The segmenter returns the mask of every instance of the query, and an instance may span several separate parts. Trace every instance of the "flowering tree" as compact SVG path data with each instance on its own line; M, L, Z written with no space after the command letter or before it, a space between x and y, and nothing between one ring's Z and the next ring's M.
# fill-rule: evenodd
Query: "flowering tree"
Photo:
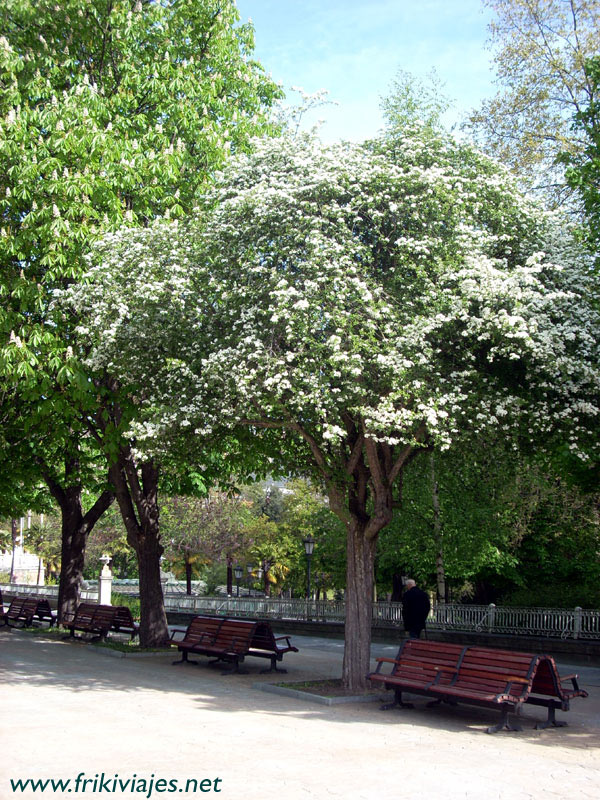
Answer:
M271 472L313 472L326 488L331 509L347 525L346 637L343 678L352 690L364 686L369 663L373 569L378 533L389 523L400 496L403 472L414 458L427 449L458 447L463 436L483 435L490 425L507 438L561 435L583 459L587 420L596 417L598 318L587 302L585 263L551 222L519 195L504 170L467 147L414 130L385 145L324 147L309 137L267 141L226 168L204 202L197 220L188 225L161 224L150 230L109 236L96 251L87 280L70 298L95 322L79 332L89 343L88 367L146 387L133 423L137 448L154 451L175 428L204 437L225 424L252 432L258 443L272 442ZM141 353L137 343L140 329L152 330L151 345Z
M63 549L59 613L72 610L77 600L87 534L112 501L102 443L91 436L79 403L72 397L87 380L73 364L73 325L78 313L52 316L48 306L56 290L80 278L83 255L97 236L125 225L145 225L158 215L175 219L191 211L198 193L230 152L245 148L251 135L271 129L266 113L279 90L252 58L253 32L250 25L239 25L234 0L21 0L4 0L0 36L0 270L0 379L3 390L0 402L11 412L5 429L11 456L31 465L34 480L43 477L63 512ZM96 490L85 511L83 498L84 487ZM154 583L160 588L157 565Z

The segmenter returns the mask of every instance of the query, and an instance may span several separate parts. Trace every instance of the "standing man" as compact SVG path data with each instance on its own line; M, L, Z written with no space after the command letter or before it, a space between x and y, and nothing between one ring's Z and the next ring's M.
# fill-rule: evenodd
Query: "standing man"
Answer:
M426 620L431 608L430 599L426 592L417 587L414 579L408 579L405 584L405 590L402 599L402 613L405 630L408 631L410 639L416 639L420 638L421 631L425 628Z

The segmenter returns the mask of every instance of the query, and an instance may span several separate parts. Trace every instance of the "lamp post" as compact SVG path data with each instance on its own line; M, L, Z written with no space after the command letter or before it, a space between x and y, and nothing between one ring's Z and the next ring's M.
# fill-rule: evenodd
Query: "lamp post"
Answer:
M242 577L243 571L243 570L240 564L236 565L234 569L234 573L236 581L237 596L239 599L239 583Z
M231 597L232 593L233 571L233 561L229 554L226 558L227 574L226 572L227 590L227 596Z
M310 600L311 592L311 558L313 553L315 541L313 537L309 534L303 541L304 546L307 560L307 585L306 596L307 600Z
M248 576L248 593L250 597L251 595L251 583L252 579L253 567L251 564L247 564L246 567L247 572Z

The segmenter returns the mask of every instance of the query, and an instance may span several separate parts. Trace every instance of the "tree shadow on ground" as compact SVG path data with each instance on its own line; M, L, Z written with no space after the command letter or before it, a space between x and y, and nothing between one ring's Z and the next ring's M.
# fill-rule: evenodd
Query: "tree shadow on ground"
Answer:
M116 657L80 642L65 642L40 638L13 631L0 630L0 680L6 692L12 687L44 688L81 696L87 707L93 707L95 693L116 695L110 700L118 705L119 693L156 692L186 696L200 710L229 714L255 713L273 718L281 716L352 724L357 722L382 728L382 737L389 736L392 726L406 726L460 735L482 733L500 719L494 710L463 705L426 708L427 698L407 696L415 708L380 710L380 700L390 701L391 693L381 693L381 697L370 702L351 702L329 706L316 704L309 699L284 697L261 691L258 685L263 682L274 683L329 677L316 649L304 655L296 654L288 663L289 675L260 674L265 662L245 662L246 674L223 674L220 667L211 667L205 658L197 665L171 663L179 657L177 652L147 656ZM520 732L502 731L488 738L499 743L507 739L546 748L590 749L600 747L600 716L598 712L598 698L588 708L586 699L578 698L573 701L574 712L557 713L557 719L569 720L569 727L536 731L532 727L547 716L543 708L527 707L519 718L524 730Z

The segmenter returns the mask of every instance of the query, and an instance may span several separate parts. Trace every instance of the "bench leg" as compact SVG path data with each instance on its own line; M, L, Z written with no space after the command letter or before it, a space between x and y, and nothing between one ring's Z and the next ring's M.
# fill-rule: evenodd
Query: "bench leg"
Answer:
M542 722L538 722L534 727L535 730L547 728L551 726L558 727L565 727L569 724L565 721L557 721L555 715L555 706L551 704L548 708L548 717L546 721Z
M511 724L509 720L509 708L503 708L500 721L497 725L487 728L486 732L490 734L495 733L503 729L514 731L522 731L523 729L519 722L516 721Z
M182 650L182 658L172 662L175 666L175 664L188 663L197 665L199 661L188 659L188 654L186 650Z
M272 655L271 660L271 667L260 670L260 674L263 674L271 672L287 673L287 669L277 667L277 657Z
M395 698L393 702L383 704L380 708L380 710L388 710L393 708L398 707L405 709L411 709L415 706L411 703L406 703L402 701L402 691L398 689L394 689L394 694Z
M208 666L221 665L222 668L221 675L228 675L236 673L239 674L248 674L248 670L239 667L244 658L235 658L231 659L223 658L217 658L208 662Z
M445 703L451 706L456 706L459 704L456 700L448 698L438 698L438 699L430 701L425 705L428 707L434 707L439 705Z

